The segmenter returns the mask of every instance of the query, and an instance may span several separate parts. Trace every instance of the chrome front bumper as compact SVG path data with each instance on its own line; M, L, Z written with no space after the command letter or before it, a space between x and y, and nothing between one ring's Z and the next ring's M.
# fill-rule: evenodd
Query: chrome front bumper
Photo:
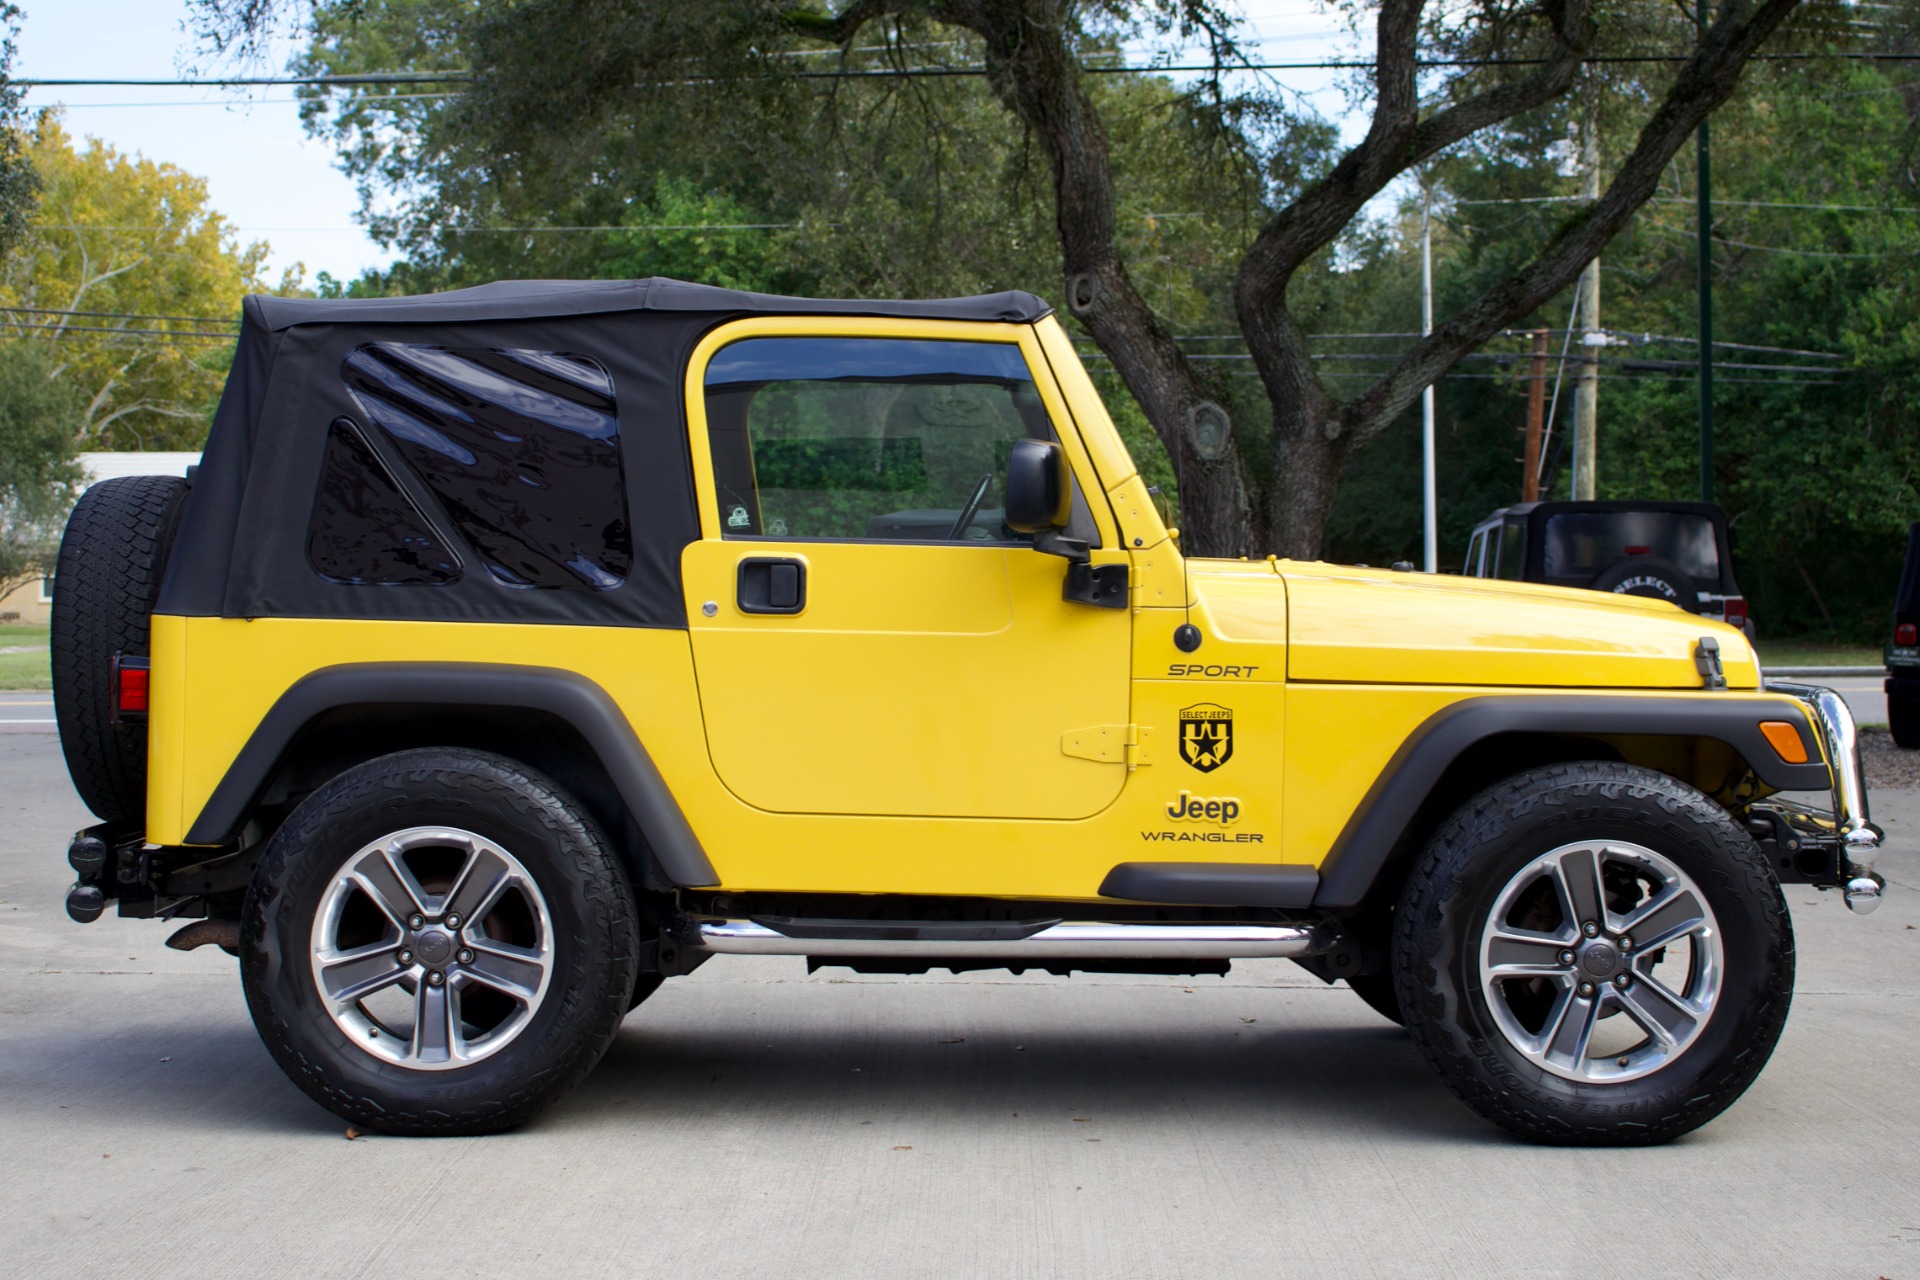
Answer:
M1765 691L1787 695L1802 703L1822 738L1833 779L1832 793L1834 830L1839 843L1845 900L1851 910L1864 914L1877 908L1885 881L1873 871L1873 860L1885 834L1870 821L1869 802L1855 721L1844 699L1832 689L1777 680L1766 680Z

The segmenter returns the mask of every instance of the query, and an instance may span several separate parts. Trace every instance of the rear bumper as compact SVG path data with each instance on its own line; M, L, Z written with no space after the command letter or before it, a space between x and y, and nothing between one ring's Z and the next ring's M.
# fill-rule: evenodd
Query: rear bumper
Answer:
M1884 881L1873 871L1873 861L1885 835L1872 821L1856 724L1842 696L1828 688L1769 679L1765 687L1770 692L1787 695L1802 703L1822 738L1831 773L1834 834L1838 841L1847 905L1859 914L1872 911L1878 904Z

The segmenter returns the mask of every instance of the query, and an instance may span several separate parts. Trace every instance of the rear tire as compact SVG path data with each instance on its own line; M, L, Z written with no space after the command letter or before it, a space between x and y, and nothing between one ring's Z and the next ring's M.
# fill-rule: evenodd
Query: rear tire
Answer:
M1562 1145L1629 1146L1663 1143L1704 1124L1732 1104L1752 1083L1777 1043L1790 1004L1794 972L1793 938L1785 900L1752 839L1714 802L1671 777L1621 763L1581 762L1524 772L1475 796L1442 826L1406 884L1396 922L1394 969L1410 1035L1450 1087L1479 1113L1528 1140Z
M189 490L185 480L171 476L131 476L104 480L83 493L67 523L57 562L50 642L53 697L64 757L81 800L103 821L142 820L145 812L147 741L145 718L113 724L113 656L147 657L150 652L150 620Z
M241 971L248 1004L261 1038L284 1071L316 1102L362 1128L405 1135L466 1135L499 1131L525 1122L584 1078L611 1044L636 989L639 932L634 898L623 868L593 821L548 779L504 757L469 750L429 749L396 753L350 769L305 800L270 842L247 897L242 924Z

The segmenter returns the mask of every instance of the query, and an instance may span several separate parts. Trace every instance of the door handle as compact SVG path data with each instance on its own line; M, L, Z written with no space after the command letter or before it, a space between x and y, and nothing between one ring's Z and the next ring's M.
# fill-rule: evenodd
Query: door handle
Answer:
M736 602L740 612L750 614L794 615L804 611L806 595L806 564L802 559L781 557L751 557L742 560L738 567Z

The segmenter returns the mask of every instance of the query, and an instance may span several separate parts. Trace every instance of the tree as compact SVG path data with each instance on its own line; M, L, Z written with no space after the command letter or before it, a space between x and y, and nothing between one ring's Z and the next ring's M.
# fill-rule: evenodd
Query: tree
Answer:
M78 436L85 448L196 448L205 437L207 405L220 388L241 297L264 288L260 273L268 248L263 242L240 247L227 220L208 207L205 181L169 165L123 155L96 139L77 149L55 113L48 111L36 121L28 152L42 187L29 231L0 267L0 328L47 348L52 376L70 388L79 400Z
M38 190L38 178L27 154L25 119L22 90L10 79L22 13L16 4L0 2L0 260L4 258L26 233Z
M27 581L51 574L66 516L79 487L80 471L73 457L81 409L69 386L55 377L46 355L35 346L15 341L0 341L0 599Z
M1716 498L1729 512L1737 576L1766 640L1794 634L1848 642L1882 642L1908 523L1920 517L1920 291L1912 287L1920 250L1920 191L1907 160L1919 101L1908 101L1898 65L1800 59L1754 66L1743 91L1715 116L1714 293L1719 338L1717 386ZM1606 251L1603 318L1614 342L1600 351L1599 497L1640 500L1697 498L1696 176L1689 151L1682 151L1649 202ZM1437 200L1434 276L1441 308L1459 305L1535 257L1581 186L1554 153L1586 105L1568 100L1511 121L1429 168ZM1525 413L1526 340L1498 338L1440 385L1439 404L1442 564L1456 563L1474 521L1520 497L1520 432ZM1378 564L1411 556L1418 546L1418 416L1409 414L1353 456L1328 530L1329 554ZM1373 310L1342 321L1343 329L1399 330L1416 304L1418 207L1403 207L1400 233L1364 261ZM1635 119L1603 101L1599 121L1603 158L1631 149ZM1570 318L1569 290L1515 325L1553 329L1551 378ZM1564 444L1570 405L1564 387L1552 444ZM1555 473L1554 497L1567 497L1565 460Z
M1655 98L1635 144L1596 203L1569 216L1536 257L1457 309L1369 386L1344 399L1330 391L1314 366L1290 289L1304 267L1335 244L1365 207L1395 180L1482 131L1560 98L1578 83L1587 58L1607 50L1592 0L1552 0L1526 7L1484 2L1431 12L1422 0L1383 0L1376 6L1371 125L1363 139L1292 191L1265 175L1290 157L1262 150L1259 131L1280 113L1272 101L1233 100L1218 92L1192 101L1193 119L1218 139L1204 159L1259 174L1254 231L1237 264L1233 310L1270 404L1269 465L1252 466L1240 429L1149 302L1122 247L1111 130L1090 87L1085 54L1110 43L1107 21L1148 22L1209 41L1222 72L1236 61L1229 18L1209 0L1082 6L1066 0L852 0L828 11L719 0L637 13L622 0L531 0L487 13L477 24L476 96L500 117L527 121L557 91L576 112L600 110L607 97L678 77L731 83L767 75L768 50L810 42L849 50L859 38L926 18L977 39L990 87L1046 157L1068 306L1112 362L1175 461L1189 548L1205 553L1316 553L1346 459L1356 446L1378 435L1436 378L1510 322L1559 292L1652 194L1665 168L1701 120L1732 94L1742 67L1796 6L1797 0L1728 0ZM1425 95L1418 88L1422 58L1436 55L1476 63ZM514 52L564 42L569 56L530 65ZM711 50L735 44L732 66Z
M1424 0L1379 0L1373 7L1372 113L1366 136L1336 157L1322 152L1276 96L1231 97L1222 78L1239 60L1229 17L1211 0L836 0L832 7L747 0L695 0L667 7L622 0L527 0L475 9L459 31L475 79L457 109L487 159L466 169L506 194L550 166L593 151L597 121L632 118L637 103L714 123L713 140L727 141L730 111L779 126L766 102L794 102L812 75L793 54L813 48L856 54L861 39L925 64L941 44L982 61L987 88L1045 162L1065 300L1140 405L1178 471L1187 548L1205 554L1317 552L1346 460L1412 404L1422 388L1511 322L1558 293L1633 216L1698 123L1733 94L1741 71L1799 0L1726 0L1698 39L1686 21L1646 22L1632 6L1596 0L1545 0L1534 6L1488 0L1431 10ZM1671 75L1651 76L1639 135L1597 202L1566 216L1538 254L1463 304L1355 395L1335 396L1313 364L1297 285L1394 181L1488 129L1564 97L1595 55L1676 56ZM1116 164L1114 120L1091 67L1143 24L1208 42L1216 73L1182 101L1190 186L1240 184L1223 208L1248 216L1232 279L1230 315L1244 337L1267 402L1265 423L1226 410L1215 377L1197 366L1150 302L1121 220L1123 168ZM272 0L197 0L205 30L227 46L260 36L281 7ZM1421 92L1422 58L1467 64ZM951 118L934 91L902 76L932 117ZM926 151L928 138L908 131L894 141L907 154ZM366 9L357 4L322 7L337 22Z

